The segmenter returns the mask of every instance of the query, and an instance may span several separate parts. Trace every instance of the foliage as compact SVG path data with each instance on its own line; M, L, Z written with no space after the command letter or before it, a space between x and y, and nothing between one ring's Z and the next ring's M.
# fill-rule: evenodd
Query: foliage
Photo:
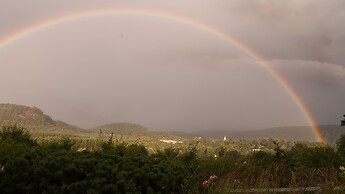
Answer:
M4 162L12 157L20 155L20 156L29 152L34 148L38 146L37 142L33 139L31 137L29 133L23 128L16 126L6 126L2 128L2 131L0 131L0 164L2 160Z
M214 193L224 192L236 188L261 188L319 186L330 190L345 183L344 172L344 167L343 143L345 136L340 139L336 150L331 147L323 145L309 145L298 143L289 148L285 148L284 142L270 140L251 142L254 150L243 153L235 150L229 142L222 142L214 145L208 141L200 141L186 145L182 144L177 147L172 146L150 153L143 144L116 141L113 137L93 141L67 138L42 140L38 142L23 128L16 126L7 126L0 133L0 193L201 193L205 192ZM245 141L240 141L241 145L246 146ZM88 149L79 149L83 146Z
M12 141L15 143L23 143L29 146L37 145L36 144L36 143L31 137L31 136L24 128L14 125L12 126L4 126L0 132L0 141L3 142L8 141Z
M336 144L337 148L337 150L340 156L344 159L345 159L345 134L343 134L338 140Z

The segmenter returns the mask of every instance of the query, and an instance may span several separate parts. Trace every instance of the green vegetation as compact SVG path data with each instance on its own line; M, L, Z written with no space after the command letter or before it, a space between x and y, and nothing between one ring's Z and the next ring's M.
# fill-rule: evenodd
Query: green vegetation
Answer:
M199 140L187 146L177 143L163 149L150 151L142 144L135 142L131 143L120 141L112 136L85 141L81 138L60 138L41 140L34 139L26 129L16 126L5 126L0 133L0 193L226 193L230 190L238 188L263 188L319 186L323 188L331 189L337 186L342 186L345 182L344 170L345 162L345 134L337 141L337 148L319 144L289 144L288 142L269 140L253 142L249 145L258 146L248 152L240 152L235 150L236 146L228 141L217 141ZM239 142L237 146L246 145L245 141Z
M140 125L128 123L113 123L111 124L110 124L99 126L90 130L93 132L98 133L114 134L119 135L140 134L148 133L148 129Z

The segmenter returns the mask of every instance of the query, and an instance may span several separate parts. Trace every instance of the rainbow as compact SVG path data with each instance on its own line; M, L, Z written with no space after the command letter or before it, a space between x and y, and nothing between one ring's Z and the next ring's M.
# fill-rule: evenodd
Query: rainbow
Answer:
M75 20L92 17L99 16L121 14L142 15L162 18L178 22L189 25L194 27L208 32L214 35L235 46L242 51L262 65L283 87L293 100L296 104L308 123L311 127L314 133L316 140L320 142L325 142L323 136L318 127L313 117L310 112L297 93L286 79L267 61L261 56L238 40L226 33L209 25L192 19L179 16L171 14L163 13L153 10L131 9L103 9L99 10L94 10L75 13L53 18L40 22L16 32L11 34L0 40L0 49L3 49L7 46L14 43L24 37L49 27Z

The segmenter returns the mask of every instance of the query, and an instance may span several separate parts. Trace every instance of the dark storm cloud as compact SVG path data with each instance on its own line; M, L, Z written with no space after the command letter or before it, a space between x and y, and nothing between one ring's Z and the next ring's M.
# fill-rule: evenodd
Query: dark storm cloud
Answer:
M344 56L342 57L338 54L333 53L335 47L339 48L340 44L344 45L344 38L345 31L343 27L345 24L345 1L248 1L232 1L228 3L223 3L229 5L223 7L224 11L228 9L228 16L236 17L241 27L237 34L253 48L265 56L270 58L281 59L292 59L315 60L331 62L343 65L345 61Z
M307 106L310 110L318 123L322 124L335 123L339 123L339 115L342 115L345 109L345 104L342 102L345 95L345 69L343 66L313 61L307 61L297 60L293 61L281 60L276 60L271 63L275 64L278 69L288 80L305 102Z

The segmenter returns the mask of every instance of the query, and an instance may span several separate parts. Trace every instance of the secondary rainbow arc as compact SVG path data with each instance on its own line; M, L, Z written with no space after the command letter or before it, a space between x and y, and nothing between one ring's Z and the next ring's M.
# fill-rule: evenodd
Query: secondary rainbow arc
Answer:
M221 38L227 42L235 46L242 51L262 65L283 87L285 89L297 106L314 132L316 140L320 142L324 142L323 136L314 119L312 115L298 94L291 85L270 63L257 53L241 42L230 35L224 32L209 25L196 20L175 15L166 13L162 13L158 11L153 10L131 9L102 9L100 10L94 10L75 13L49 19L23 29L7 36L0 41L0 49L3 49L7 46L28 35L52 26L79 19L84 18L104 15L125 14L130 14L143 15L155 17L164 18L196 27L197 28L204 30Z

